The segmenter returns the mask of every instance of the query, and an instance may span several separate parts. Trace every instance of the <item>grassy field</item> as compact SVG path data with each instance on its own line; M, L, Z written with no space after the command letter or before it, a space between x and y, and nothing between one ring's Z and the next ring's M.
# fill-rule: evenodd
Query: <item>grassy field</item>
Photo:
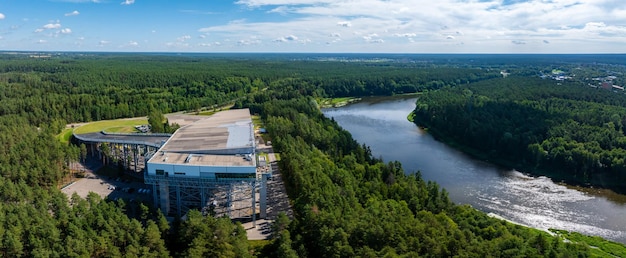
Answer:
M252 115L251 118L254 125L254 129L255 131L261 128L265 128L265 126L259 115ZM261 133L259 134L263 140L263 142L268 143L266 142L271 141L270 135L267 133Z
M408 116L407 114L407 120L412 123L414 123L415 114L416 113L412 112L411 113L410 112Z
M340 107L346 105L350 103L355 102L360 100L360 98L348 97L344 97L342 98L322 98L317 100L318 103L321 108L336 107Z
M600 237L590 236L586 236L579 233L574 232L570 232L563 230L550 229L550 231L558 235L563 238L576 243L584 243L591 247L592 254L593 254L599 257L626 257L626 246L620 243L609 241Z
M67 128L63 130L62 129L61 133L60 133L56 136L59 141L66 144L69 144L69 141L72 135L73 128Z
M254 125L254 129L256 130L257 129L265 127L262 121L260 116L258 115L252 115L251 118Z
M133 126L122 126L118 127L113 127L105 129L106 132L115 133L138 133L139 131Z
M95 132L99 132L104 130L108 132L134 132L135 129L134 126L145 124L148 124L147 118L139 118L135 119L127 119L111 120L99 121L87 124L77 128L74 131L74 133L79 134L91 133Z

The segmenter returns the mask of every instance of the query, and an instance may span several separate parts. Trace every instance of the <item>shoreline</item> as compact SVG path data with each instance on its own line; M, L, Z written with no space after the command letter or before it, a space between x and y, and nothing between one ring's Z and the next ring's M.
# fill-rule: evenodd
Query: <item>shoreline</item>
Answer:
M549 172L544 169L532 168L504 159L497 159L489 158L487 153L481 152L469 146L458 143L445 135L441 134L425 125L421 125L410 119L414 117L412 110L407 117L407 120L411 122L433 136L437 140L474 158L502 167L515 170L529 176L536 177L543 176L547 177L555 183L587 193L596 193L601 192L607 195L611 196L623 203L626 203L626 189L620 185L614 185L604 186L593 182L589 183L580 182L573 178L566 176L562 176L563 172ZM598 175L597 177L604 176L602 175Z

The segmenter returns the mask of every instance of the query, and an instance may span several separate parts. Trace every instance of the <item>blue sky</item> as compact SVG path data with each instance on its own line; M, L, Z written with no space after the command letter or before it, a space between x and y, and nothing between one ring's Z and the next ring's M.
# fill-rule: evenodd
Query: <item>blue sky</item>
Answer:
M43 51L182 52L311 52L344 53L348 52L371 53L626 53L626 3L621 0L303 0L58 0L0 0L0 50Z

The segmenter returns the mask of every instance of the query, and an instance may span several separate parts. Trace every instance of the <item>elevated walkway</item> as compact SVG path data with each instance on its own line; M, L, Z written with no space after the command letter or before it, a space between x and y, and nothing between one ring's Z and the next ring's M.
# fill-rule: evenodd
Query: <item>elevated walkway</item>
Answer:
M144 145L153 147L158 148L164 144L171 136L171 134L143 134L139 133L123 134L113 133L99 132L94 133L80 134L74 134L75 138L83 142L96 143L110 143L121 144L140 145Z
M75 143L85 143L91 156L98 155L106 165L106 160L111 160L119 162L126 168L135 172L140 172L145 166L145 161L149 159L154 153L159 148L170 139L171 134L157 134L135 133L109 133L102 131L101 132L81 134L73 134ZM110 145L108 150L102 149L102 144ZM129 173L130 176L139 177L143 176L135 173ZM108 153L103 153L104 150Z

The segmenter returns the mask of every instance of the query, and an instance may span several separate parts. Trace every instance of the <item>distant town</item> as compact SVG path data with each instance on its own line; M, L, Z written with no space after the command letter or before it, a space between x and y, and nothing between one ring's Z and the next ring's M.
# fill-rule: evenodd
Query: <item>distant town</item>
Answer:
M615 92L619 92L624 91L624 86L617 85L616 82L620 77L614 75L610 75L591 77L586 77L582 79L574 74L569 74L561 70L557 69L553 69L549 74L540 73L540 77L544 79L550 79L558 81L572 80L577 78L588 85L589 87L615 91ZM505 77L509 74L502 70L501 74Z

